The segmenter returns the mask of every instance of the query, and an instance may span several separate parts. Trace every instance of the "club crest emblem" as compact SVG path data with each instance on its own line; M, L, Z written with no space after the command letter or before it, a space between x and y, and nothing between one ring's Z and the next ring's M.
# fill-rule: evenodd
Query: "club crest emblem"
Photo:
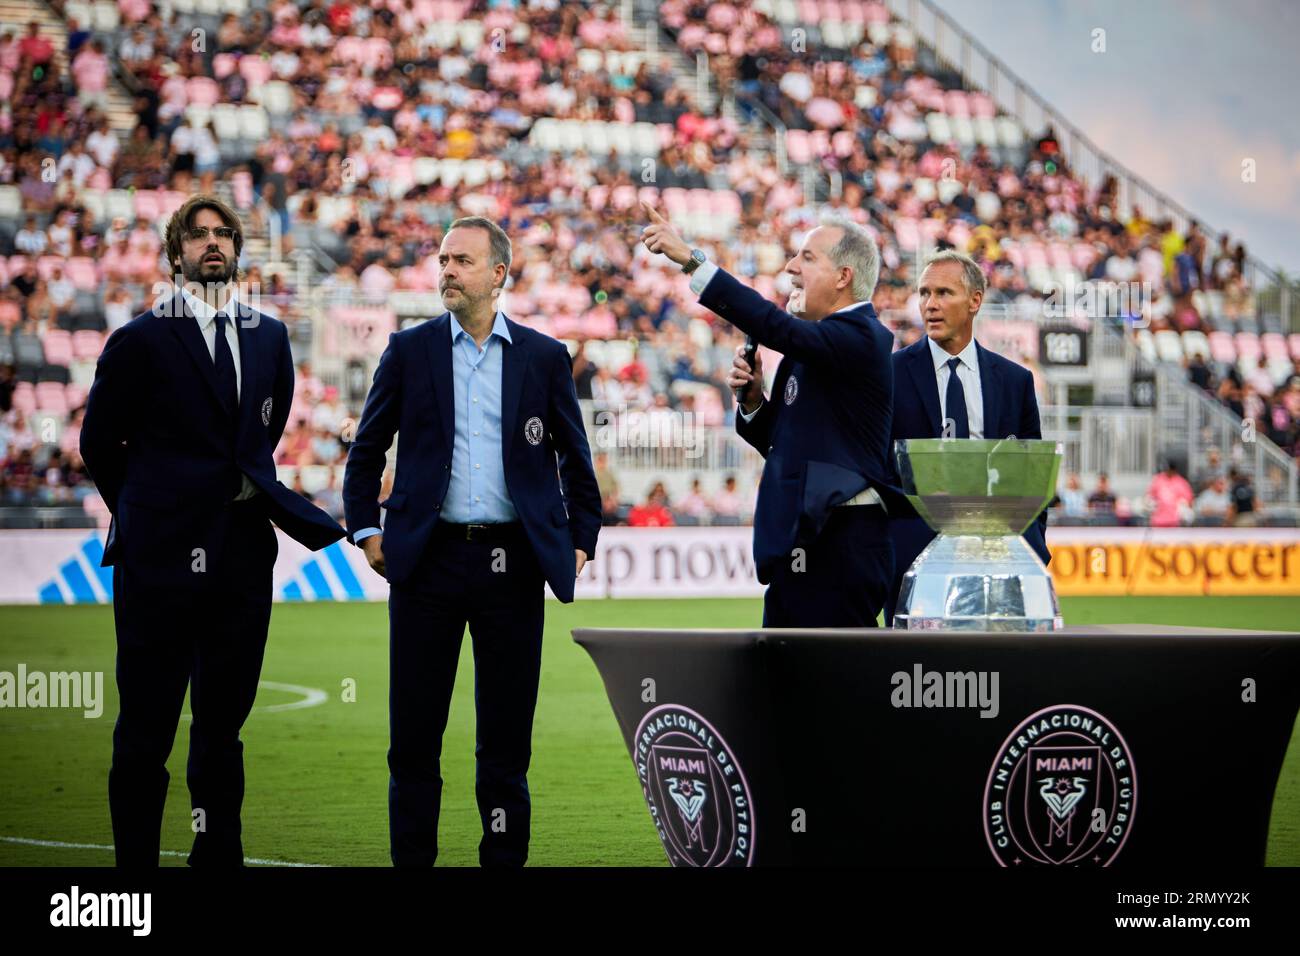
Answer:
M269 426L271 419L273 401L271 397L267 397L262 404L261 409L261 418L264 426Z
M1034 713L1013 730L997 754L986 785L984 810L986 838L995 857L1002 866L1109 866L1122 849L1132 827L1136 807L1137 785L1132 756L1120 732L1109 720L1089 708L1073 705L1059 705Z
M634 758L648 808L671 864L681 867L752 866L755 841L755 816L747 780L731 748L706 719L683 705L665 704L648 711L636 731Z
M797 377L792 374L788 380L784 390L784 401L786 405L791 405L796 400L798 393L798 382Z
M540 444L543 438L544 428L542 421L539 417L533 416L525 423L524 433L525 437L530 444L535 446Z

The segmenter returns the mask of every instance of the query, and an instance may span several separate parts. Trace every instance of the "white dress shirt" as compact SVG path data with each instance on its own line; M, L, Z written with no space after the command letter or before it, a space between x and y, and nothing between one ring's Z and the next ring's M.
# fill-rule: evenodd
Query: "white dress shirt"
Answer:
M955 357L961 360L956 370L965 395L970 439L984 438L983 402L976 344L973 336L965 348L956 356L951 355L931 339L927 339L935 368L942 421L946 421L949 417L946 407L947 389L951 371L946 363Z
M231 318L225 325L225 336L230 348L235 370L237 401L242 395L242 373L238 335L236 325L238 304L233 288L225 305L220 309L214 309L182 287L181 293L194 316L206 344L209 355L215 364L216 315L222 311ZM241 474L242 489L234 500L244 500L258 493L258 489L246 475Z

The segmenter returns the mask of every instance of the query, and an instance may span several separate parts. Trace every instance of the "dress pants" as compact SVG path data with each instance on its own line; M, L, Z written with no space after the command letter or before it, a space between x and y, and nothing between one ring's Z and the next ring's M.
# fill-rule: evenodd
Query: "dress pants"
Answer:
M440 756L463 635L467 624L473 641L476 720L476 796L483 832L478 854L482 866L521 866L526 862L530 832L530 800L526 777L531 755L531 732L539 681L543 625L544 576L520 522L496 525L454 525L440 522L410 579L390 586L390 698L389 803L391 856L394 866L430 866L436 859L441 790Z
M837 627L873 627L886 601L893 568L893 547L888 535L887 516L879 505L853 505L834 508L818 536L803 548L802 561L795 556L774 566L764 601L763 627L800 628Z
M227 504L219 520L224 523L222 554L208 556L203 580L182 594L161 587L120 563L114 567L114 612L118 644L116 672L121 707L114 731L109 797L118 866L157 866L164 805L170 777L165 765L172 748L186 691L190 687L192 716L187 776L192 808L192 829L197 829L188 862L192 866L240 866L243 862L240 813L244 791L243 747L239 734L255 700L271 612L273 569L278 548L275 532L258 495L250 499Z

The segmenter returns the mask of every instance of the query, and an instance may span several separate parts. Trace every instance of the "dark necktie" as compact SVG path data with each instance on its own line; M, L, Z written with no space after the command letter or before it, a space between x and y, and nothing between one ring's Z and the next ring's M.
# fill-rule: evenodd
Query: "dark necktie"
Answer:
M226 335L226 326L230 319L225 313L218 313L216 317L216 330L214 348L214 360L219 396L232 420L237 419L238 399L237 377L232 353Z
M953 422L954 427L950 437L965 439L970 437L968 415L964 390L957 373L960 359L955 357L946 362L950 372L946 392L945 404L947 419Z

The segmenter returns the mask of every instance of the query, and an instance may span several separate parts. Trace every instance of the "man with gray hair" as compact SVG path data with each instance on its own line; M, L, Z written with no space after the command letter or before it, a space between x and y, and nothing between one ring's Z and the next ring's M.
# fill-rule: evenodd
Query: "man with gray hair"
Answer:
M576 577L595 552L602 505L565 345L507 318L497 304L512 261L510 239L494 221L469 216L452 222L441 244L439 288L448 312L394 334L379 361L346 467L343 491L349 540L363 549L371 567L389 581L390 647L390 849L394 866L431 866L436 859L441 790L440 751L466 625L475 645L476 795L483 831L478 853L482 866L522 866L527 859L531 820L527 779L543 637L544 583L566 604L574 599ZM400 430L393 490L382 504L378 501L388 448ZM381 531L380 507L388 513Z
M912 438L1041 438L1040 420L1032 375L1027 369L981 346L973 336L973 322L982 304L986 281L980 266L967 255L947 249L930 257L918 283L919 306L926 336L893 354L894 408L891 441ZM918 517L897 517L889 523L895 556L894 576L886 613L891 625L904 577L911 564L934 537L934 532ZM1023 535L1045 564L1051 559L1045 543L1046 511Z
M793 290L784 312L691 249L653 207L645 207L652 221L642 233L647 248L683 266L701 303L783 357L775 374L771 401L764 396L762 363L755 351L752 366L739 348L727 382L738 391L737 432L766 458L755 511L754 554L758 580L766 585L763 622L764 627L874 627L885 602L894 564L885 513L915 513L889 478L888 448L892 411L892 334L880 323L870 302L879 273L879 255L873 236L851 220L829 216L807 234L797 254L785 265Z

